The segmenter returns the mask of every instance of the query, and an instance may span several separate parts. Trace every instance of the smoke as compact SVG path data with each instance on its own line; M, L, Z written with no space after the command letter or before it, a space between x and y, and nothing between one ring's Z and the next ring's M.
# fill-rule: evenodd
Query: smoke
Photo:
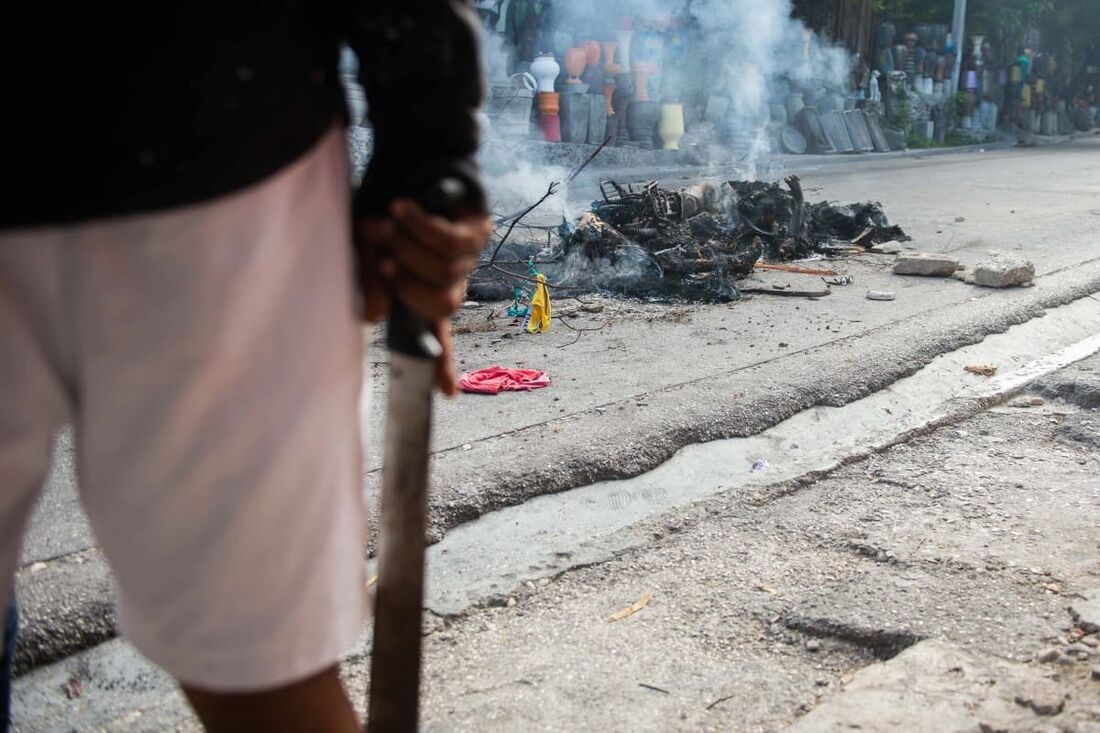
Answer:
M756 177L774 151L774 131L768 127L792 92L804 93L808 104L821 95L843 93L847 90L850 62L846 52L811 32L799 19L793 18L791 0L547 0L548 21L535 42L536 51L557 51L586 39L623 41L622 29L632 29L632 58L643 54L659 68L650 85L653 99L685 103L689 138L699 131L701 146L720 140L726 152L709 145L708 162L715 169L735 169L741 174ZM486 42L486 62L492 78L502 78L510 70L522 70L526 65L496 36ZM728 100L728 104L708 105L709 100Z

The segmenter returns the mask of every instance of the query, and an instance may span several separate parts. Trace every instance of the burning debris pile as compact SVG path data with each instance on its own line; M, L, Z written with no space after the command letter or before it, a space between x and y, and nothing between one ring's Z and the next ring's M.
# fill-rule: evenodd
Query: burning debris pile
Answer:
M806 203L799 177L791 176L782 185L762 182L731 181L720 185L698 184L675 191L650 183L639 186L623 186L609 180L601 183L602 197L576 223L563 223L558 229L559 241L538 254L538 270L558 285L585 291L601 291L637 297L674 298L707 302L725 302L740 297L735 280L749 276L760 260L785 261L835 253L909 237L898 227L890 225L879 203L840 205L827 202ZM500 297L500 292L489 293L476 280L470 291L476 297ZM531 252L516 250L512 254L533 260Z

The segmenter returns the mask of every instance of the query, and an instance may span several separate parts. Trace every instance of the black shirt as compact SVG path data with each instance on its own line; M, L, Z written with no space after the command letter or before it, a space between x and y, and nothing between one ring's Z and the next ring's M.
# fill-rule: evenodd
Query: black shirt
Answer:
M463 0L244 0L168 2L113 1L32 8L30 22L7 24L22 37L2 50L7 113L4 125L4 193L0 200L0 229L72 222L185 205L224 195L264 179L302 155L346 112L337 73L340 43L348 42L361 55L360 78L368 94L377 150L366 176L356 210L374 209L396 194L412 194L443 174L466 178L476 205L483 205L471 159L478 146L474 113L481 100L481 80L472 14Z

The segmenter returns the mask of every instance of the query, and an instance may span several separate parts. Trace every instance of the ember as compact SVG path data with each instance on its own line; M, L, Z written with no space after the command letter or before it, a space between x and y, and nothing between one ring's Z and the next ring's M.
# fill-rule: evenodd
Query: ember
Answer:
M731 181L720 185L698 184L678 190L664 188L653 182L637 186L623 186L610 180L601 183L602 198L572 225L565 221L558 229L559 241L540 253L538 268L551 282L585 291L602 291L632 296L724 302L740 297L735 280L749 276L760 260L787 261L850 250L854 246L868 248L885 241L909 239L899 227L890 225L879 203L841 205L825 202L806 204L799 177L790 176L783 185L760 182ZM519 283L474 281L470 292L476 297L497 298L502 285L510 289ZM515 245L510 253L522 261L533 261L532 248Z

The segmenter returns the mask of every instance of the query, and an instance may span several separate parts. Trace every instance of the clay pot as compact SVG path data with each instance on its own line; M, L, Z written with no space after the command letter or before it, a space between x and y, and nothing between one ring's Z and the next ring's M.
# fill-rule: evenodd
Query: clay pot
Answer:
M540 114L558 114L560 110L560 94L551 92L541 92L538 96L538 110Z
M786 103L787 115L788 120L794 120L805 106L804 95L798 92L792 92L789 96Z
M601 53L601 48L599 43L593 39L583 42L582 46L586 53L587 68L593 68L598 67L600 63Z
M543 114L539 116L539 129L541 138L548 142L561 142L561 130L560 119L557 114Z
M562 142L581 143L586 142L591 102L592 96L585 94L562 94L560 101L560 129Z
M644 101L632 101L627 110L627 128L633 141L647 145L652 144L656 127L661 113L661 105L656 102L642 100Z
M568 84L577 84L581 83L579 76L584 72L587 65L587 56L584 48L573 47L566 50L565 55L565 68L568 75L566 82Z
M685 131L683 105L679 104L662 104L657 129L665 150L679 150L678 144Z
M587 131L587 143L592 144L603 144L608 135L608 128L609 105L608 101L602 94L589 94L591 99Z
M616 69L612 68L616 66L615 59L615 53L619 43L610 41L602 43L603 49L603 60L605 67L605 69L609 75L616 73L618 73Z
M556 62L552 54L540 54L530 66L530 72L536 79L539 93L553 93L556 80L560 73L561 69L560 65Z
M654 68L652 64L647 62L634 64L632 68L634 87L634 102L646 102L650 101L648 86L649 78L654 73Z

